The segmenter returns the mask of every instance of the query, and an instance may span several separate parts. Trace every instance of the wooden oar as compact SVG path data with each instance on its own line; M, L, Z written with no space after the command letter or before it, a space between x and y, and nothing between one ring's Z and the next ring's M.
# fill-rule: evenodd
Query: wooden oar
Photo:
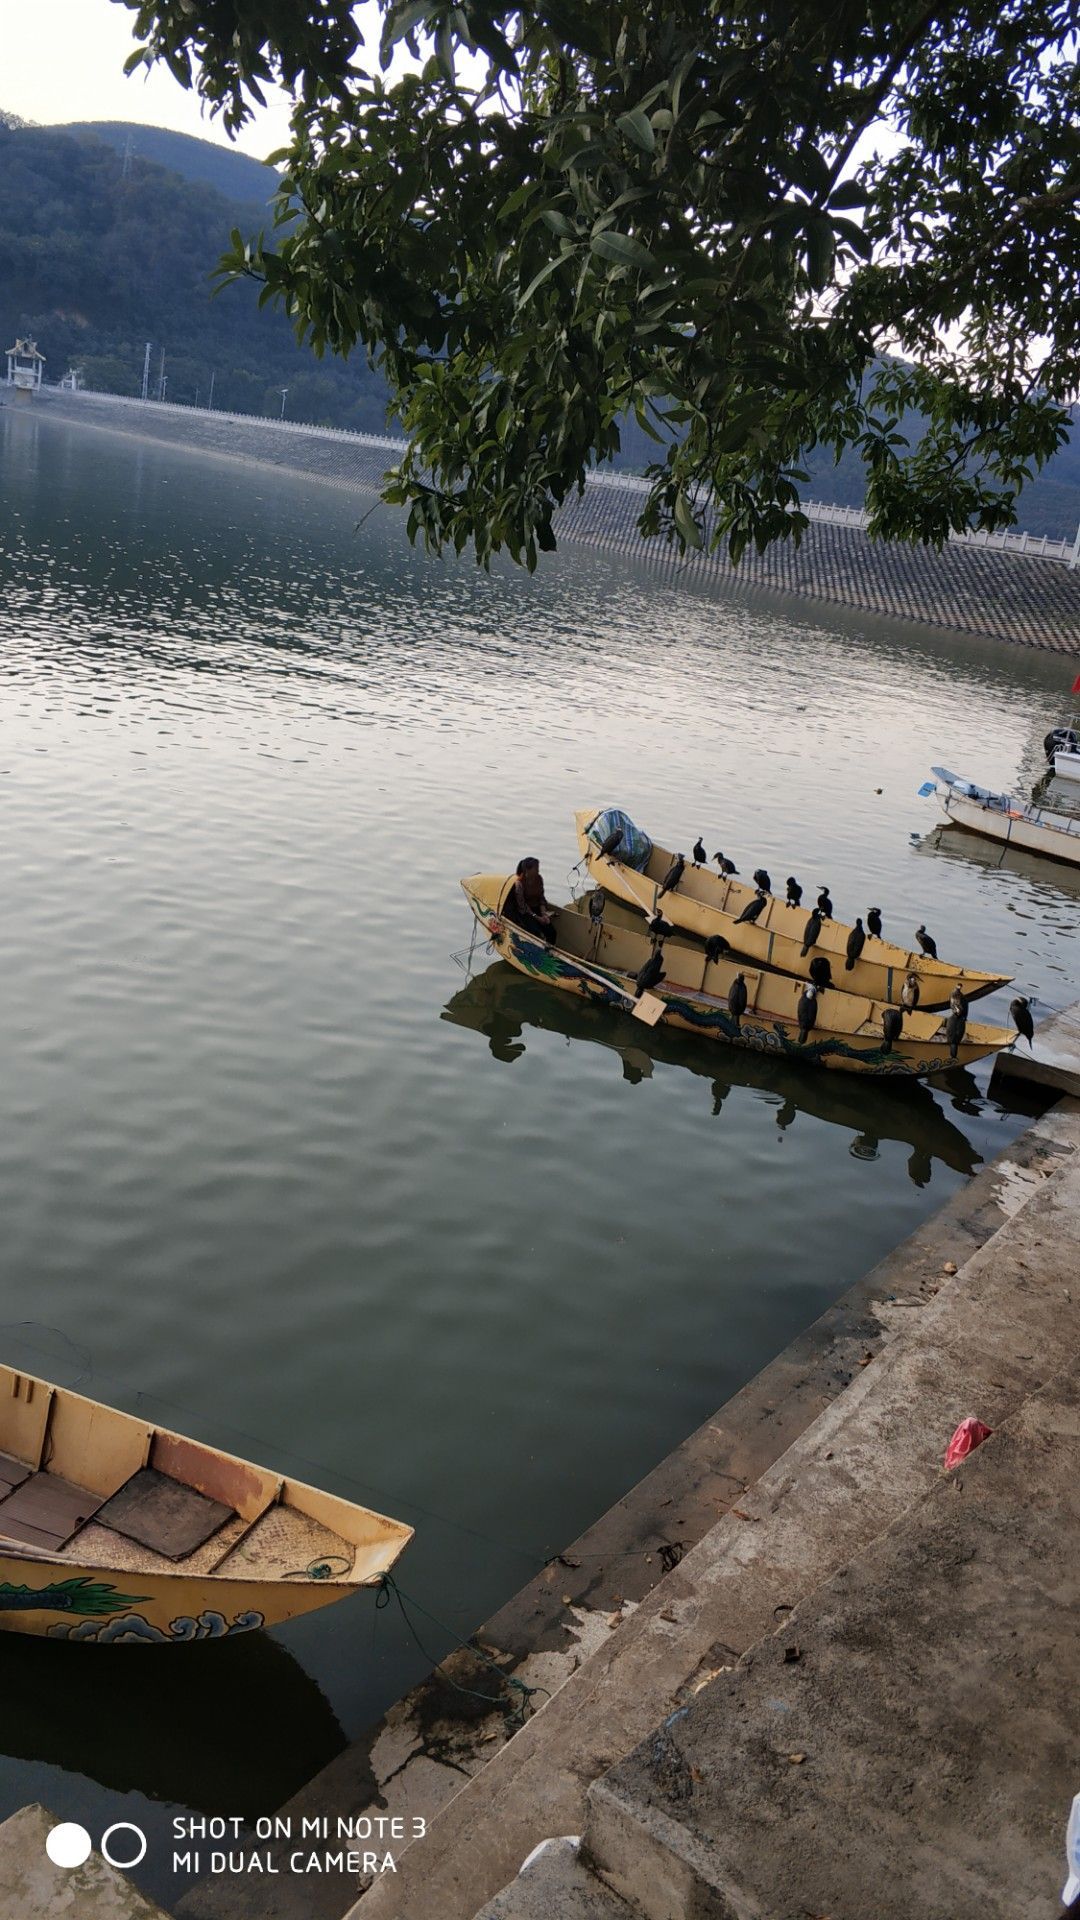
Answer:
M617 994L629 1003L633 1017L651 1026L655 1026L667 1009L664 1000L657 995L645 990L639 997L591 968L568 952L567 956L581 973L590 979Z

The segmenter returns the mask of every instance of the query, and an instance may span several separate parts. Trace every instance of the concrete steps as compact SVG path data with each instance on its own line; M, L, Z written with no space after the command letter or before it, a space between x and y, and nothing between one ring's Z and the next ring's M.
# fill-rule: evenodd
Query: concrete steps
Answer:
M1078 1266L1080 1211L1080 1113L1069 1104L1040 1124L1049 1155L1042 1164L997 1167L1006 1223L970 1257L955 1280L896 1305L897 1334L583 1666L567 1680L554 1698L436 1818L427 1837L404 1853L395 1879L376 1884L352 1912L363 1920L470 1920L543 1835L578 1830L589 1788L631 1750L661 1737L655 1731L777 1629L821 1585L862 1554L937 1483L943 1445L959 1419L972 1412L999 1428L1075 1349L1070 1282ZM640 1901L640 1889L622 1879L619 1892ZM731 1911L706 1905L699 1915Z
M1063 1877L1065 1821L1077 1785L1074 1705L1080 1665L1075 1629L1075 1543L1080 1515L1080 1399L1075 1365L1028 1399L1003 1429L793 1612L787 1623L669 1720L591 1790L585 1840L593 1862L647 1920L785 1920L805 1913L849 1920L1042 1920L1054 1910Z
M545 1841L510 1884L484 1907L475 1920L639 1920L640 1909L629 1905L601 1881L581 1857L577 1840L569 1836Z

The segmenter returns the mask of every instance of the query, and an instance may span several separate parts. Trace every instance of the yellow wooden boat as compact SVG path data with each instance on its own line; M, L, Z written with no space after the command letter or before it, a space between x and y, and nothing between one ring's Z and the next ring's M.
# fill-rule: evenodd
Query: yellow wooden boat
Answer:
M24 1373L0 1366L0 1629L102 1644L154 1644L216 1639L290 1620L380 1581L412 1537L409 1526Z
M851 927L834 919L823 920L817 942L803 955L804 937L813 902L794 908L773 896L756 922L738 922L738 917L755 896L755 887L688 861L677 889L659 895L659 884L674 863L675 854L655 843L644 872L621 863L616 854L604 855L589 833L599 810L582 810L575 815L579 845L591 878L608 893L642 912L651 913L659 902L664 918L683 931L704 938L720 934L737 955L779 973L804 979L811 959L823 956L830 963L833 988L898 1006L907 975L914 972L920 985L920 1008L931 1012L946 1007L957 986L973 1001L1007 984L1010 978L956 966L867 935L862 953L849 971L846 967L846 946Z
M825 1068L900 1080L928 1075L1011 1048L1017 1036L1004 1029L970 1023L954 1052L950 1047L942 1018L921 1011L904 1016L901 1035L888 1046L882 1032L884 1002L826 989L816 995L817 1014L815 1028L801 1042L798 1008L806 983L761 969L753 971L725 958L709 962L701 945L670 935L661 947L667 976L643 998L650 1020L654 1011L667 1023L722 1042ZM630 1013L644 1011L634 992L637 975L653 953L653 943L625 909L606 907L603 923L595 925L581 902L555 910L555 943L521 928L501 913L515 876L478 874L460 881L466 898L497 952L520 971L553 986ZM729 994L738 974L746 984L747 1006L738 1019L729 1008Z

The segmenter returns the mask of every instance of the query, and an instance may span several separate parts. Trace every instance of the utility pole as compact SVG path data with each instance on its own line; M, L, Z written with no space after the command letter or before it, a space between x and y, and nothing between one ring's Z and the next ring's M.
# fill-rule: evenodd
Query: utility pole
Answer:
M212 370L211 375L208 401L207 406L209 411L213 409L214 386L216 375L216 370Z
M281 388L281 414L280 416L283 420L285 413L285 403L287 394L289 389L286 387Z
M122 180L129 179L133 145L132 135L129 131L126 138L122 163Z
M159 401L163 401L165 396L165 386L166 382L165 371L165 349L162 345L159 371L158 394Z
M144 402L148 400L151 349L152 343L148 341L145 348L141 398Z

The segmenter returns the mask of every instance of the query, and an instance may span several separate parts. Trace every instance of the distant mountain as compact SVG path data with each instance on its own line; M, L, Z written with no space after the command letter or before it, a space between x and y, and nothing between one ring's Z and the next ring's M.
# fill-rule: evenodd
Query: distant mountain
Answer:
M146 343L152 342L152 393L157 392L164 348L168 400L206 404L213 378L215 408L279 415L282 387L288 387L287 412L292 419L385 432L387 389L362 360L319 362L298 344L285 316L258 306L255 283L232 284L214 298L210 277L235 225L249 232L265 220L265 205L226 199L218 191L133 153L125 168L123 148L84 133L0 125L0 328L2 348L15 334L32 334L47 358L46 377L56 381L70 364L82 367L87 386L120 393L140 393ZM259 164L223 151L224 164L256 170L243 176L264 185ZM164 135L188 156L193 148L217 156L219 150L182 136Z
M129 144L132 156L155 163L192 182L212 187L227 199L239 204L252 203L264 208L276 189L278 176L273 169L235 149L167 129L127 122L83 122L51 127L48 132L99 139L123 155Z

